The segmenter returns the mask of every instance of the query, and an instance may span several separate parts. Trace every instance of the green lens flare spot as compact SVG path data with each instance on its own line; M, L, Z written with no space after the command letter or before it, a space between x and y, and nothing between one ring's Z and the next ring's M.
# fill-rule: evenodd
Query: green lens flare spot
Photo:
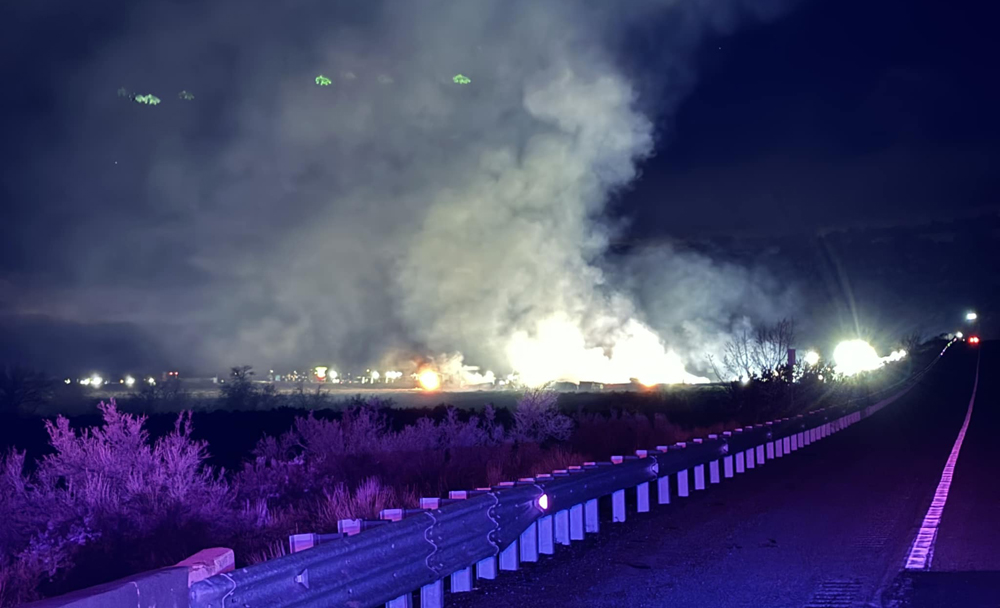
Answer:
M322 75L320 75L315 78L315 84L322 86L328 86L332 83L331 79Z
M180 91L182 92L178 93L178 98L182 100L192 100L196 97L194 95L186 91Z
M467 84L471 83L471 79L461 74L459 74L453 77L453 82L457 84Z
M145 95L136 95L134 98L136 102L141 103L148 105L158 105L161 101L159 98L151 94Z

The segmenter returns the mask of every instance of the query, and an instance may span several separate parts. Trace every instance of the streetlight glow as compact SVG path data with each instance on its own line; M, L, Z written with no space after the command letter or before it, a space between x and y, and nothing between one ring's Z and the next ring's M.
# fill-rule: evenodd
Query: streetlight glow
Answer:
M975 321L978 317L977 313L969 311L966 315L966 320L969 321Z

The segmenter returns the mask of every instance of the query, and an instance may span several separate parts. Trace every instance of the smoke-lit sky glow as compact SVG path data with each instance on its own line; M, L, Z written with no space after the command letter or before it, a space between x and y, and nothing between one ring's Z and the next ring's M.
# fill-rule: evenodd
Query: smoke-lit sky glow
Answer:
M1 192L8 221L0 230L0 328L20 328L4 355L51 367L65 366L78 341L107 357L81 366L169 366L204 372L243 363L265 368L329 365L333 369L403 369L409 374L431 364L446 382L476 383L517 371L530 385L552 380L679 382L706 376L705 354L718 353L735 328L814 312L815 291L766 260L738 260L669 243L704 207L687 186L650 195L648 187L699 154L684 135L718 78L706 50L723 52L731 37L780 24L822 0L638 0L626 3L515 0L335 2L311 0L253 5L232 0L208 3L154 1L85 8L42 2L21 6L17 31L1 37L4 62L17 49L31 67L3 64L16 77L47 73L53 82L31 76L7 104L9 175ZM610 244L661 235L624 257L608 255ZM720 160L747 143L736 134L717 144ZM152 106L120 96L120 89L161 99ZM746 211L730 203L731 213L714 212L720 227ZM55 42L39 47L27 33L45 30ZM705 161L685 174L704 175L720 162ZM689 99L700 100L682 122L677 116ZM855 301L840 279L836 298ZM692 138L718 142L713 128ZM745 101L760 104L762 91Z

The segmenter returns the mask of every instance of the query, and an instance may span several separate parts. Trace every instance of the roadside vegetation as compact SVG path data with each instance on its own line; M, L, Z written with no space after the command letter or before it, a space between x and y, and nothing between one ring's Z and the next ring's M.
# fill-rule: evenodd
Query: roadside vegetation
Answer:
M335 531L340 518L377 518L382 508L416 507L420 496L442 496L449 490L482 487L644 448L653 447L868 395L908 376L915 363L904 362L861 377L839 380L824 367L787 369L780 367L705 391L660 391L583 395L525 391L514 408L399 410L389 401L358 397L331 407L309 402L298 408L261 408L252 404L275 397L266 387L249 381L248 369L240 367L220 399L237 411L147 415L138 412L155 410L157 400L185 398L167 384L160 393L140 392L124 409L113 400L99 405L97 419L19 417L22 423L44 424L46 447L31 454L13 449L0 458L0 606L11 606L175 563L206 546L233 547L239 566L284 554L290 533ZM12 382L23 402L39 398L21 382ZM211 433L199 434L201 420L215 427ZM231 441L243 432L243 448ZM305 392L301 399L318 399Z

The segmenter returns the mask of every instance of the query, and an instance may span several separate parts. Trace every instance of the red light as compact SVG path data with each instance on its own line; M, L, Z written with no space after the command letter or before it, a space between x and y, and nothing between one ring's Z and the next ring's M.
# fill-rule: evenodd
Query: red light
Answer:
M973 336L968 339L968 340L970 344L979 344L981 339L977 336Z

